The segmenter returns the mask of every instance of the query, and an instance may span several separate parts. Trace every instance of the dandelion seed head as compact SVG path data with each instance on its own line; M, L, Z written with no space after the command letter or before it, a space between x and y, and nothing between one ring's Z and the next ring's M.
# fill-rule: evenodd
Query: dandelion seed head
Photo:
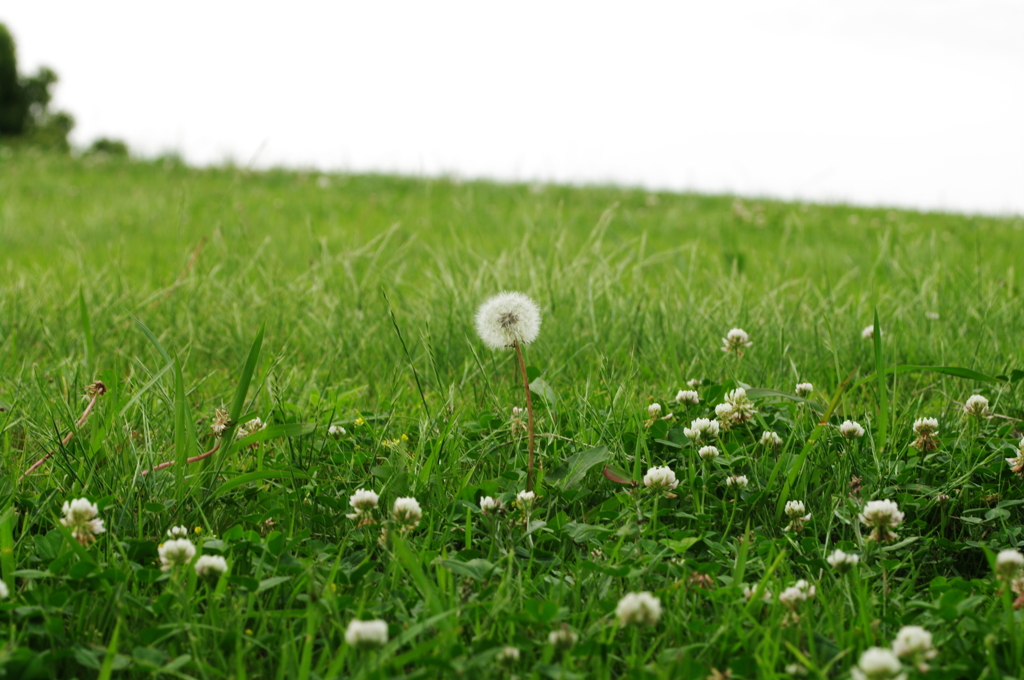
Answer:
M512 347L517 343L523 345L532 343L538 337L541 324L541 316L539 307L532 299L520 292L508 291L494 296L485 301L478 309L475 319L477 333L486 345L492 349L497 350Z
M616 608L616 615L621 625L635 625L639 626L648 625L656 625L661 618L662 612L660 600L647 591L636 593L629 593L620 599Z

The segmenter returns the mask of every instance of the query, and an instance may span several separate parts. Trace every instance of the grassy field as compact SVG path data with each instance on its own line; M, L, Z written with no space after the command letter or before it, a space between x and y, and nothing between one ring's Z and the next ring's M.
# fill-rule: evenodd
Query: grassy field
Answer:
M0 605L7 632L0 665L17 678L505 678L849 678L978 678L1024 677L1023 581L995 578L995 553L1021 546L1024 482L1009 466L1024 433L1024 302L1015 268L1024 249L1024 220L801 204L613 188L576 188L226 168L192 169L178 163L67 159L22 153L0 156L0 572L9 592ZM472 319L481 302L503 290L523 290L541 305L540 337L524 349L537 416L538 496L530 510L514 503L526 480L526 437L511 411L526 404L513 351L491 351L476 335ZM755 414L697 445L683 432L738 387L746 388ZM173 526L184 526L198 554L225 557L226 575L200 578L191 563L160 569ZM929 630L936 655L922 649L873 670L871 647L890 648L902 626ZM880 535L858 518L871 500L893 500L904 515L894 537ZM660 599L661 615L645 626L619 620L619 599L643 590ZM61 525L63 503L81 497L96 503L105 533ZM352 619L386 621L388 642L371 650L344 640ZM423 519L406 531L390 518L399 497L417 498ZM640 480L654 466L669 466L680 482L673 492L649 490ZM360 488L379 493L379 509L351 520L350 498ZM736 326L750 334L743 356L721 351L723 335ZM974 393L989 399L988 415L966 416L963 404ZM826 560L837 548L860 557L845 574ZM257 417L269 427L240 439L234 425ZM863 425L863 438L844 439L838 426L847 419ZM938 418L938 435L918 436L914 420ZM219 407L233 418L220 439L211 431ZM674 401L696 379L697 405ZM84 419L96 379L107 387ZM500 500L504 510L482 512L482 497ZM710 442L721 454L705 461L696 451ZM881 333L861 338L877 313ZM814 383L805 399L793 394L801 382ZM766 431L777 432L782 444L761 443ZM200 462L183 461L220 446Z

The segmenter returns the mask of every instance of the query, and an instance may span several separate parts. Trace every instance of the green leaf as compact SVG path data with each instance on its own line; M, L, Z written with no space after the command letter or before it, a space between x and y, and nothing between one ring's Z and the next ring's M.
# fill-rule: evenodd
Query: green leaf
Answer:
M93 372L93 364L95 357L95 346L90 323L83 287L80 287L79 292L80 313L84 336L85 348L85 371L87 376L91 379Z
M776 390L761 388L751 388L746 390L747 396L752 399L770 398L779 398L807 404L814 409L818 411L824 410L825 406L816 402L811 401L801 397Z
M607 446L600 446L575 454L567 459L565 464L546 478L556 481L562 480L561 489L567 489L574 488L580 483L591 468L610 459L612 455Z
M292 576L278 576L261 580L256 591L257 593L265 591L287 581L291 580Z
M265 321L260 327L255 337L240 375L234 398L229 410L229 426L222 436L222 450L231 451L235 434L237 430L238 420L242 413L250 384L258 362L265 331Z
M622 469L615 466L606 465L603 470L603 475L611 481L621 484L632 484L634 483L630 475Z
M289 423L270 426L248 435L234 443L233 448L237 450L256 443L270 439L281 438L288 438L306 435L312 433L316 428L315 424L303 423Z
M486 579L495 568L492 563L484 559L475 559L464 562L448 559L440 559L440 565L457 575L468 577L480 582Z
M135 322L139 325L144 334L150 341L168 364L172 364L173 360L156 337L145 324L133 315L130 315Z
M703 539L700 537L688 537L681 539L662 539L658 542L671 549L678 554L683 554L694 545Z
M273 479L277 478L284 479L292 478L305 479L309 478L307 474L294 469L292 470L259 470L241 475L233 478L227 481L219 487L211 494L210 499L215 498L234 489L249 483L266 479Z
M423 571L419 558L411 552L402 536L392 534L391 539L395 555L398 559L399 564L406 570L422 597L429 611L435 616L444 613L444 608L439 598L439 594L435 585L428 579Z
M532 394L540 396L549 406L555 406L557 399L556 394L552 387L544 380L539 377L530 382L529 387Z

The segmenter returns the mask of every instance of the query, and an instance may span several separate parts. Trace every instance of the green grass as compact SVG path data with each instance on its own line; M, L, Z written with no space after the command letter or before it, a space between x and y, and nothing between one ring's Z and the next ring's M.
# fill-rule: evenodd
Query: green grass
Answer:
M193 169L171 162L73 160L21 152L0 158L0 568L11 593L0 605L8 633L0 658L10 677L368 678L372 677L705 678L715 670L735 678L788 677L786 666L799 662L813 678L844 678L866 647L889 645L901 625L924 625L939 650L927 678L1022 677L1024 642L1021 613L991 574L990 553L1020 545L1024 483L1003 461L1017 450L1024 410L1024 308L1016 267L1024 250L1024 221L594 187L576 188L223 168ZM483 515L477 501L488 494L510 505L525 483L526 441L511 428L511 408L524 402L513 353L489 351L474 335L472 316L482 300L503 289L523 290L539 302L544 316L540 338L526 349L538 411L539 501L530 514ZM809 403L755 391L755 419L721 436L721 457L704 464L681 430L695 417L706 417L737 384L790 394L802 380L815 384ZM375 490L385 511L400 496L415 496L425 511L417 529L379 542L383 525L347 520L349 496L359 487ZM227 557L229 576L206 584L189 568L161 572L156 548L171 525L187 525L200 552ZM263 434L238 441L230 434L210 458L141 476L141 471L212 449L211 422L217 407L271 424ZM59 523L63 501L84 496L97 502L108 532L81 547ZM893 499L906 514L896 543L871 543L856 516L870 499ZM620 596L645 589L660 599L665 612L656 627L619 627L613 613ZM672 498L614 483L600 473L605 464L636 480L653 465L670 465L681 481ZM387 620L391 642L378 652L350 648L343 635L352 618ZM926 453L911 447L913 421L925 415L940 420L939 447ZM792 614L776 598L799 578L815 584L817 593ZM741 359L719 351L725 332L738 325L755 343ZM836 546L863 558L852 574L838 577L824 560ZM786 531L785 501L803 500L812 516L801 532ZM995 418L968 420L961 405L974 392L989 397ZM85 386L98 378L109 388L80 428ZM556 653L546 636L564 623L580 637L570 652ZM670 403L693 377L703 380L697 407ZM868 431L851 445L835 427L849 417ZM500 667L494 657L507 644L522 650L514 669ZM738 496L724 486L728 474L746 474L751 485ZM743 599L744 583L772 592L773 603ZM677 418L648 423L647 406L654 400ZM882 332L877 345L860 337L877 312ZM777 452L756 443L768 428L785 442ZM25 480L21 473L51 450L54 456ZM346 437L327 436L331 424L345 426Z

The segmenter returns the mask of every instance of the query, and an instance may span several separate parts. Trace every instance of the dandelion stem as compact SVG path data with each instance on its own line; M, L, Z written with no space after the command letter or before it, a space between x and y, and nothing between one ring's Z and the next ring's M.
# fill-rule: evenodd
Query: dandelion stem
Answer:
M527 479L526 491L532 491L533 485L534 453L534 415L530 387L524 359L520 343L515 341L514 345L524 385L528 417L528 456Z
M80 428L85 422L91 413L98 398L103 392L96 392L93 396L82 414L75 425L75 429ZM43 463L54 455L55 451L51 451L32 465L22 474L22 480L40 467ZM74 436L75 430L70 430L61 442L61 447L66 447Z
M218 439L217 443L213 448L206 452L187 459L185 463L193 463L205 459L220 449L221 439ZM149 470L145 470L140 474L144 477L148 475L149 473L164 469L174 465L176 461L167 461L156 466Z

